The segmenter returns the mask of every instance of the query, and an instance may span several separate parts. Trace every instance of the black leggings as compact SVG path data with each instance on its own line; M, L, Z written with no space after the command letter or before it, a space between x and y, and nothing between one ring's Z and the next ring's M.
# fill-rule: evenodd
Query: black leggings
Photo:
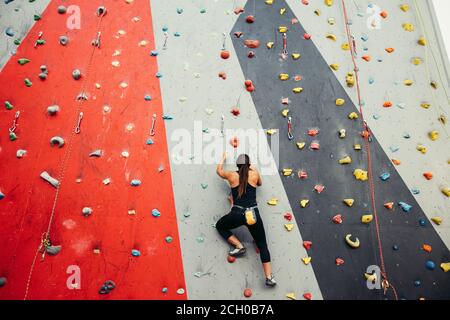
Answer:
M270 262L270 255L267 244L263 222L259 213L258 208L255 208L255 213L257 218L257 222L253 225L250 226L246 224L245 216L242 209L237 208L233 206L231 212L219 219L216 224L216 228L222 237L227 241L233 234L229 229L234 229L243 225L246 225L255 241L258 248L260 252L260 256L262 263Z

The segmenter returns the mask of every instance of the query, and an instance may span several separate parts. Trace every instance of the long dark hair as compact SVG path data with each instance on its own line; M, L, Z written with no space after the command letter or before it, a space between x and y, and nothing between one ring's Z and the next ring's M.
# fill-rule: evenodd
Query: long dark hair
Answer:
M241 198L242 195L245 194L248 182L248 178L250 167L250 159L248 155L246 154L240 154L237 159L236 164L238 168L239 177L238 198Z

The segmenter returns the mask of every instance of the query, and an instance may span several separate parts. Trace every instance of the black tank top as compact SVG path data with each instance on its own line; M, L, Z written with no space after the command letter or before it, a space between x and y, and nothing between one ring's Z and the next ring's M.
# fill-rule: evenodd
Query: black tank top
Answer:
M238 198L238 190L239 186L230 189L232 190L233 204L236 205L244 207L252 207L257 205L256 200L256 187L254 187L247 183L246 192L240 197L242 198Z

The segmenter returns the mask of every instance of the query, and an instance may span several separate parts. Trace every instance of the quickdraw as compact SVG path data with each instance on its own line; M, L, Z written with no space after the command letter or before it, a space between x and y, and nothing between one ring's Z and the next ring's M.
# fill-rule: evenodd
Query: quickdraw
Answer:
M152 125L150 131L150 136L154 136L155 134L155 130L156 118L156 114L153 114L152 119Z
M224 136L224 127L225 117L223 114L221 117L221 135Z
M283 33L283 48L282 53L281 55L283 59L286 59L288 54L287 47L287 37L286 33Z
M97 37L93 40L92 41L92 45L98 48L100 48L101 40L101 34L100 30L97 34Z
M34 45L34 49L35 48L39 45L42 44L42 39L43 33L41 30L38 34L38 36L36 41Z
M355 57L357 57L356 44L356 42L354 37L353 35L351 36L352 42L352 51Z
M288 127L288 133L287 133L289 141L290 139L291 141L294 137L292 133L292 120L291 116L289 116L287 121Z
M79 115L77 124L75 128L75 131L73 131L77 134L79 134L81 131L81 127L80 129L82 118L83 120L83 114L84 116L83 112L80 112Z
M20 115L20 111L17 111L15 114L14 120L13 121L13 125L9 128L9 132L12 133L14 133L17 128L18 120Z
M164 37L165 37L163 45L163 48L161 49L166 50L167 48L168 33L166 32L164 32Z
M223 37L223 43L222 50L226 50L226 33L224 32L222 33Z

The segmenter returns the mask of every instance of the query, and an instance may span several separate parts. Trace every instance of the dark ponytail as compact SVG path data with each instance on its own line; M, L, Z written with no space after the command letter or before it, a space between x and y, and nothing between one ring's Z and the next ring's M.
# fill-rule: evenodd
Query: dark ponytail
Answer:
M245 154L241 154L238 158L236 163L239 170L239 181L238 194L238 198L241 198L243 194L245 194L248 182L248 178L250 167L250 161L249 156Z

